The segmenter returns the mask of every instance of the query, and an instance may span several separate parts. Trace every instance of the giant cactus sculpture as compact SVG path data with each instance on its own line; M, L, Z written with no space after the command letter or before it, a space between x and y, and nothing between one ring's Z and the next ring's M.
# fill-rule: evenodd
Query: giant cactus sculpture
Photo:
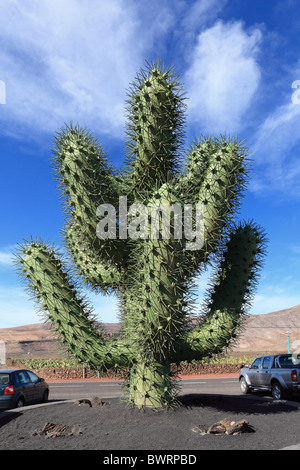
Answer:
M55 139L54 165L67 213L64 236L70 257L65 261L53 246L39 240L30 240L21 245L17 257L21 274L71 353L84 363L96 368L124 367L128 370L127 394L129 401L139 407L171 406L176 399L177 382L173 380L170 371L170 363L201 358L223 351L237 334L242 323L247 304L251 296L264 251L265 241L263 231L252 222L234 223L234 216L247 181L248 158L246 149L236 140L225 138L202 138L194 143L187 152L185 166L181 160L184 123L185 102L179 82L172 69L158 62L150 65L137 76L129 92L128 107L128 153L125 168L119 172L110 165L102 148L89 132L73 125L64 127ZM152 207L183 207L187 204L200 204L204 211L204 240L199 250L187 249L187 238L174 235L175 217L171 212L171 227L169 237L163 237L161 224L156 238L144 231L143 236L129 237L127 228L118 216L120 197L127 198L127 204L141 203L149 212ZM76 275L85 281L85 285L97 292L117 295L120 301L122 333L118 340L106 338L101 331L94 329L92 310L79 292ZM196 325L187 321L193 310L193 280L208 265L213 263L217 265L207 296L205 315L200 316ZM116 208L116 230L113 237L97 233L97 225L105 220L107 213L96 210L104 203Z

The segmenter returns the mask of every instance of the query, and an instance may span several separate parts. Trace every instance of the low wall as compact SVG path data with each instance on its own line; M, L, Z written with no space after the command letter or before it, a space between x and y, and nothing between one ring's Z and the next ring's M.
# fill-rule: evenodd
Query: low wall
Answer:
M34 372L38 375L46 380L49 379L70 379L93 378L122 379L126 378L126 371L110 371L104 372L92 370L88 368L76 367L55 367L51 368L34 369ZM231 373L239 372L243 365L242 363L221 363L219 364L188 364L172 365L171 370L174 374L183 375L210 374ZM17 366L21 368L21 365Z

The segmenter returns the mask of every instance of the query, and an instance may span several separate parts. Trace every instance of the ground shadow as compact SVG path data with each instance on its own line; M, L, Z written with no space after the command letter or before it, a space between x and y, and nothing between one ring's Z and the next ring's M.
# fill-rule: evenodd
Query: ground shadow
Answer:
M0 428L2 427L11 421L17 418L23 414L19 412L14 412L6 411L0 413Z
M215 410L233 412L236 414L255 414L259 415L268 414L274 414L298 411L298 409L283 401L270 400L266 400L248 396L217 395L193 394L187 394L180 397L180 402L183 407L190 408L198 407L211 408Z

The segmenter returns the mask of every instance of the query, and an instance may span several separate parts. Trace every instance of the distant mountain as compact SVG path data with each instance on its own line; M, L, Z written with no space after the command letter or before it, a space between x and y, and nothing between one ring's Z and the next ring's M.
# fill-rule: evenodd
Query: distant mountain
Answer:
M249 315L245 323L244 330L232 351L246 352L248 351L259 352L287 352L288 344L288 334L289 332L290 349L292 353L298 348L300 353L300 304L293 307L266 314L258 315Z
M235 355L240 355L283 352L287 352L288 344L288 337L287 332L289 332L291 353L298 348L300 352L300 304L293 307L271 313L259 315L248 315L245 321L244 329L235 345L232 347L230 352ZM0 340L4 341L6 345L6 351L7 357L21 358L25 357L45 358L60 357L64 356L65 352L57 341L53 336L50 323L39 323L31 325L0 329ZM105 323L101 324L104 331L110 334L117 335L121 326L117 323Z

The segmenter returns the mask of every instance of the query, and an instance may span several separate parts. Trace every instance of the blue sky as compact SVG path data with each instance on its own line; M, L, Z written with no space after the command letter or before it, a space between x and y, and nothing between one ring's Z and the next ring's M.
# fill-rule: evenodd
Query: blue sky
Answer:
M152 0L151 4L144 0L27 0L0 0L0 83L5 84L5 101L0 89L1 183L0 280L0 328L36 323L41 321L18 279L11 262L11 255L16 245L29 236L39 236L60 246L63 218L50 162L53 135L66 123L73 121L87 127L97 136L116 166L124 163L124 134L126 90L144 63L159 58L167 64L173 64L182 81L187 98L186 148L198 135L225 133L238 136L250 148L253 161L253 173L240 213L240 218L253 219L265 229L269 240L268 251L257 292L250 313L262 314L300 304L300 106L296 88L292 88L293 81L300 80L300 4L298 0ZM96 311L103 322L116 322L117 305L114 298L90 296ZM207 275L199 280L199 305L207 282Z

